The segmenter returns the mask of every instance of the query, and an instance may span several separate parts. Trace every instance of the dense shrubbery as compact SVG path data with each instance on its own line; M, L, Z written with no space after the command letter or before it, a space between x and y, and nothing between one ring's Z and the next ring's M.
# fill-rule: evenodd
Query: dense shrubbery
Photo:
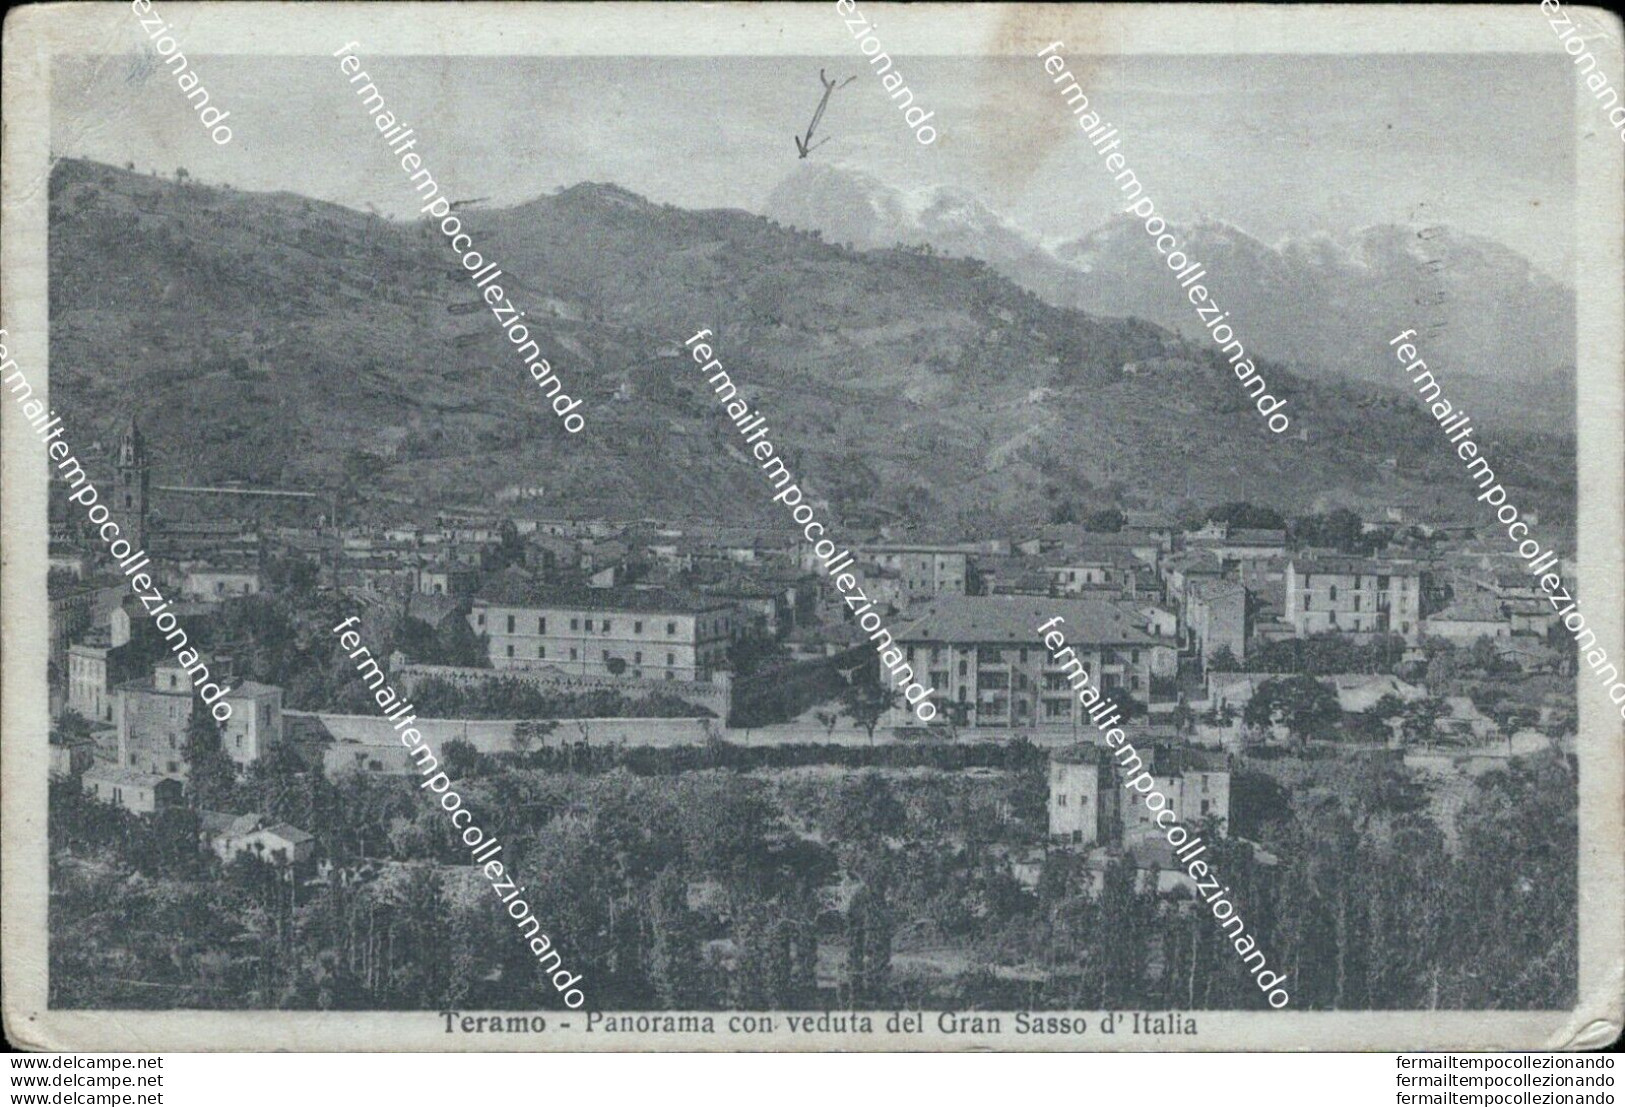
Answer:
M732 711L728 725L735 728L766 726L793 720L811 707L837 699L849 685L839 670L865 665L873 669L877 663L873 647L861 646L833 658L824 658L781 665L735 682Z
M1319 634L1305 637L1250 644L1245 660L1238 660L1227 646L1220 647L1209 660L1207 667L1210 672L1256 672L1330 674L1392 672L1403 659L1406 647L1402 636L1391 635L1363 645L1339 634Z
M411 698L421 716L435 718L504 719L615 718L634 717L665 718L715 718L715 714L705 707L694 705L671 693L659 692L636 698L605 689L577 692L544 691L518 678L497 678L467 688L438 677L429 677L415 682Z
M540 750L540 769L506 769L501 758L458 786L482 825L507 844L505 859L598 1009L942 1007L1257 1009L1263 1000L1220 928L1182 899L1136 891L1133 871L1114 861L1097 892L1084 853L1049 851L1035 892L1015 880L1008 861L1045 841L1046 754L1027 744L914 745ZM334 781L284 765L255 768L230 803L311 830L352 879L299 885L252 857L223 867L201 851L190 811L140 818L99 806L64 786L52 788L51 1004L56 1007L527 1010L558 1003L494 898L449 877L468 857L445 816L405 779L350 776ZM1211 837L1209 856L1272 965L1288 969L1294 1009L1567 1009L1575 1000L1577 911L1576 791L1572 761L1545 754L1475 778L1457 815L1458 846L1448 850L1418 776L1387 756L1243 762L1233 782L1232 822L1273 856L1259 859L1243 841ZM997 774L875 772L862 766L1003 769ZM822 771L767 773L804 764Z

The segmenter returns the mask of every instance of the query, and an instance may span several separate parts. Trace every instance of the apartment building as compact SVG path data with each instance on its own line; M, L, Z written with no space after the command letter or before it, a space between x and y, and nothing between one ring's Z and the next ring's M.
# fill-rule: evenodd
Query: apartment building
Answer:
M1089 726L1086 711L1042 640L1039 625L1058 615L1065 621L1060 628L1094 684L1108 695L1149 703L1151 676L1176 670L1176 641L1146 634L1142 621L1124 604L1101 600L1051 599L1024 596L940 597L916 619L897 630L896 640L916 674L934 690L940 713L973 727Z
M67 693L66 706L93 723L110 724L114 718L116 686L136 677L140 669L131 662L135 651L127 645L115 646L111 635L99 628L93 628L84 641L71 645L67 652Z
M494 669L553 668L567 674L681 681L707 681L726 664L727 650L742 625L736 605L724 599L685 595L658 589L606 588L570 590L511 590L475 597L468 617L475 634L487 636L489 661Z
M1411 644L1419 640L1422 632L1423 568L1416 563L1353 557L1306 558L1296 557L1287 561L1285 580L1285 619L1299 636L1330 632L1361 635L1400 634Z
M1075 594L1094 589L1118 589L1131 597L1136 591L1139 570L1145 565L1125 548L1102 550L1073 550L1054 553L1047 558L1044 571L1048 575L1052 592L1058 595Z

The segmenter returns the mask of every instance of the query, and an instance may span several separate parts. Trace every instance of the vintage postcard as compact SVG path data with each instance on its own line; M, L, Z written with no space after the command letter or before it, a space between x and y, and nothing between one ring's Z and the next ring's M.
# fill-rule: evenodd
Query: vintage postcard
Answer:
M15 8L5 22L0 426L3 430L3 1019L13 1045L42 1050L624 1051L1585 1049L1617 1039L1625 1003L1625 605L1622 601L1625 93L1618 17L1552 0L1513 6L187 3L125 1Z

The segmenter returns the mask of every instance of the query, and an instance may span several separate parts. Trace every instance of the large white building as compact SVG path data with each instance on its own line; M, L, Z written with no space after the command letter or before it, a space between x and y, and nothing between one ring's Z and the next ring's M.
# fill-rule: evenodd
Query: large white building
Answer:
M742 623L736 606L724 600L642 589L586 589L498 593L474 599L468 619L474 632L488 637L488 653L493 669L553 668L570 675L621 676L653 680L706 681L727 663L727 651Z
M1221 833L1227 833L1230 814L1230 775L1227 757L1221 752L1179 746L1160 745L1136 750L1145 760L1152 777L1152 790L1165 796L1178 821L1193 829L1210 817L1219 820ZM1123 789L1125 803L1122 812L1124 843L1132 843L1143 838L1165 838L1166 829L1155 826L1155 812L1146 805L1145 798L1150 792L1142 793L1137 789Z
M1114 794L1111 770L1098 747L1080 746L1055 752L1049 761L1049 835L1057 843L1087 847L1109 840L1118 797Z

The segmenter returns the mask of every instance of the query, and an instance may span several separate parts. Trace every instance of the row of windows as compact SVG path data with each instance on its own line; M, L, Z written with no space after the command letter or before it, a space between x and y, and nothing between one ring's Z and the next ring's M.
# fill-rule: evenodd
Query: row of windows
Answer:
M998 647L982 647L978 654L978 664L1005 664L1004 650ZM1014 656L1019 656L1019 663L1023 665L1029 664L1031 651L1026 648L1011 651ZM930 663L939 663L942 659L943 647L930 647ZM1141 659L1141 649L1132 647L1128 652L1131 664L1138 664ZM1107 651L1106 663L1112 663L1114 657L1120 664L1121 658L1121 651ZM916 647L908 645L905 649L907 660L913 662L916 658ZM969 660L963 657L959 660L959 671L961 675L966 675ZM1049 664L1057 664L1050 657ZM922 646L920 652L925 652Z
M545 660L547 656L546 647L539 644L536 648L536 658ZM510 643L506 648L506 657L511 658L516 658L516 647ZM666 652L666 666L676 665L675 654L671 652ZM633 663L640 666L644 660L642 651L635 651ZM569 653L569 660L579 660L577 648L570 648ZM600 659L606 662L612 660L609 650L603 650Z
M584 630L590 632L594 630L594 618L575 617L570 619L570 631ZM609 617L598 620L600 633L609 634L613 629L613 621ZM536 634L543 635L547 634L547 621L545 615L536 619ZM510 634L516 633L517 617L511 614L506 617L506 631ZM665 634L672 637L677 636L677 623L669 620L665 625ZM633 633L642 634L644 630L644 621L635 619ZM484 627L486 617L482 611L477 617L478 625ZM720 629L720 619L715 626Z

